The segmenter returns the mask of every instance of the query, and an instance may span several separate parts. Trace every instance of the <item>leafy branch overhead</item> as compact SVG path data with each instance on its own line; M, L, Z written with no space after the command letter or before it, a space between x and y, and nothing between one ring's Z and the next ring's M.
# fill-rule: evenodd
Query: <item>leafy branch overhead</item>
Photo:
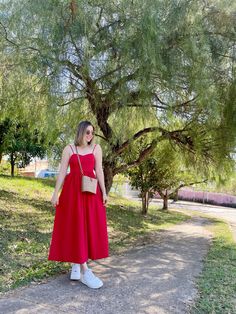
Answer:
M154 0L146 2L140 0L115 2L106 0L96 1L61 0L45 2L43 7L38 1L29 2L26 8L24 0L11 0L0 4L2 12L10 12L1 18L1 43L6 56L15 55L29 73L34 73L50 85L49 90L52 96L52 102L59 112L71 112L71 116L76 117L79 112L93 121L97 127L96 132L106 148L104 158L104 167L107 191L111 187L113 176L141 163L151 154L158 143L162 141L169 141L175 146L192 155L204 157L207 162L219 165L221 160L229 157L234 150L236 125L235 97L232 91L235 84L235 19L234 8L227 2L223 1L219 4L196 1L164 1ZM126 164L124 156L143 136L148 139L146 148Z

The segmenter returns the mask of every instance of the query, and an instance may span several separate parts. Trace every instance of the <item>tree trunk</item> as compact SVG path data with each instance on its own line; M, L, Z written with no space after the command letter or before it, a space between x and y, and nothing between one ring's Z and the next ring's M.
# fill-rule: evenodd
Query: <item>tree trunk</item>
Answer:
M10 155L11 170L11 176L14 177L14 168L15 164L14 155L12 152Z
M166 190L165 194L163 196L163 210L168 210L168 191Z
M169 194L169 198L171 196L173 199L173 203L178 201L178 189L177 191L170 195Z
M149 202L149 192L147 191L143 192L142 193L142 215L147 215Z
M168 198L165 194L163 201L163 210L167 210L168 208Z
M113 165L109 162L105 161L103 162L104 168L104 178L106 190L107 195L108 194L112 186L114 174L113 176Z
M178 191L177 190L174 196L173 199L176 203L178 200Z

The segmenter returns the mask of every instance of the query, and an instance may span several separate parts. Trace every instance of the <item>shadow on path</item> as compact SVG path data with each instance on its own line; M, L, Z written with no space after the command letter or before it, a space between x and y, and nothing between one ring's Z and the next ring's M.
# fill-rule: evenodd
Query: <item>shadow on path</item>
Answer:
M195 279L202 270L202 261L208 250L212 235L202 226L208 223L207 219L193 218L192 220L172 227L157 234L157 239L156 243L132 249L121 255L113 256L103 260L91 261L90 266L99 277L104 281L104 285L101 289L95 290L90 289L79 282L69 281L69 275L63 275L51 280L45 284L18 289L5 295L0 301L0 313L77 313L84 314L101 313L105 314L132 313L179 313L183 314L188 312L189 307L196 296Z

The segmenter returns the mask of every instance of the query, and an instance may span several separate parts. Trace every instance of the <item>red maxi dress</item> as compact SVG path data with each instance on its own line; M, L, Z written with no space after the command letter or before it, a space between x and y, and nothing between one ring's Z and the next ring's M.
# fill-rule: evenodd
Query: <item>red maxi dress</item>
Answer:
M94 260L109 257L109 251L106 215L106 209L103 204L102 193L98 182L96 194L85 192L81 192L81 173L78 162L78 157L71 145L72 154L69 160L70 172L66 175L56 210L51 242L48 259L55 261L76 263L81 264L90 259ZM95 157L93 153L95 145L92 152L84 155L79 155L84 174L95 178L94 168L95 166Z

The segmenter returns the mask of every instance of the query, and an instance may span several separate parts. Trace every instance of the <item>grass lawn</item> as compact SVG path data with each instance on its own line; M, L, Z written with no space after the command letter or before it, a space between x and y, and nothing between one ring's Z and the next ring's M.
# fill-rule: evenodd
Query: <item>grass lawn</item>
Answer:
M69 263L48 262L47 257L48 251L54 219L54 214L50 199L56 182L51 180L18 177L12 178L8 176L0 175L0 293L28 283L40 281L52 275L68 271L70 267ZM143 217L140 213L141 209L139 203L130 201L114 195L109 196L109 203L107 207L107 212L110 250L110 254L116 254L141 242L148 241L149 236L155 231L162 229L172 224L179 223L187 219L187 215L175 212L162 212L151 205L149 216Z
M211 227L207 227L213 232L214 236L212 245L204 262L204 268L202 273L197 282L199 296L192 310L191 314L232 314L236 313L236 244L233 239L232 234L227 223L212 218L213 223Z

